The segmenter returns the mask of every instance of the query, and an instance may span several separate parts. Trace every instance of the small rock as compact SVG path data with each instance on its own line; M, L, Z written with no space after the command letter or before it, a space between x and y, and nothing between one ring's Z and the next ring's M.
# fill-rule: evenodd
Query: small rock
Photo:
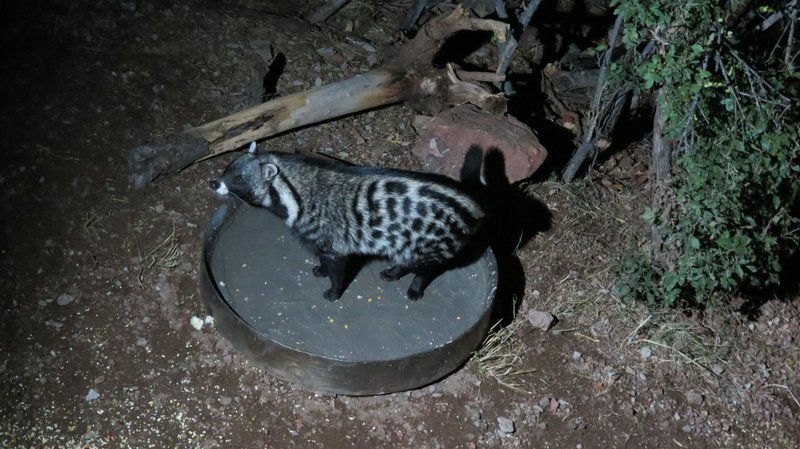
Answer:
M573 431L577 429L578 428L580 423L578 419L574 418L567 421L566 426L569 430Z
M120 6L130 12L135 12L137 8L137 6L135 2L131 1L122 1L121 3L120 1Z
M689 404L698 406L703 404L704 399L702 395L698 393L693 391L690 391L686 393L685 398L686 400Z
M504 417L498 417L497 420L499 427L500 431L506 434L512 434L515 430L515 426L514 421L508 418Z
M192 316L190 320L190 325L195 329L199 331L201 330L204 324L204 320L198 317L194 316Z
M418 114L412 118L412 126L417 133L420 134L422 133L425 127L432 119L432 117Z
M549 313L536 310L528 310L526 316L529 322L535 327L545 331L549 330L551 326L555 319L553 315Z
M720 365L715 365L712 367L712 371L717 375L721 375L724 371L724 367L723 367Z
M549 408L551 412L556 412L558 409L560 405L560 403L557 399L553 398L550 399Z
M333 49L329 48L319 48L315 51L326 60L327 60L333 57L334 53Z
M100 396L99 392L93 388L88 391L88 392L85 397L85 401L90 402L97 400Z
M221 396L219 399L220 403L225 406L227 406L231 404L232 400L233 399L227 396Z
M253 51L267 64L271 63L274 57L273 51L270 43L264 40L259 39L255 39L250 41L250 46Z
M438 173L458 178L467 152L472 146L476 145L484 150L495 149L502 154L505 167L505 175L511 183L530 177L545 160L547 152L534 133L529 127L513 117L500 114L494 114L469 105L462 105L437 114L426 126L411 151L424 162L425 171Z
M136 340L135 344L140 347L144 347L147 345L147 341L145 338L141 337Z
M645 360L651 357L652 355L652 349L648 346L644 346L639 350L641 358Z
M582 357L582 353L578 351L573 351L572 355L572 359L577 361L581 359Z
M215 322L214 318L212 316L208 315L204 318L204 320L203 321L205 325L213 326Z
M692 426L687 424L682 427L682 431L686 433L687 433L691 432L692 428Z
M75 300L75 296L67 293L63 293L57 297L56 302L59 306L64 306L69 304Z

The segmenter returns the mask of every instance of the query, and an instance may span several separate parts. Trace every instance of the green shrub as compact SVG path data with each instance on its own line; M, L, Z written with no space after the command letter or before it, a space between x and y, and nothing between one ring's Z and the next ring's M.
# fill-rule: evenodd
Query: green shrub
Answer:
M798 74L784 51L787 40L777 24L774 32L763 32L740 26L741 2L702 0L687 2L672 0L615 0L615 4L626 20L621 41L630 49L642 48L648 40L656 38L655 50L646 63L614 66L614 73L634 82L639 91L662 89L661 104L668 136L675 144L673 175L665 197L655 202L658 206L645 210L642 219L656 227L663 240L663 247L627 257L620 266L619 294L669 306L680 300L712 306L718 293L777 284L783 258L799 249L798 194L800 190L800 151L798 119ZM755 1L746 7L768 15L773 10L767 3Z

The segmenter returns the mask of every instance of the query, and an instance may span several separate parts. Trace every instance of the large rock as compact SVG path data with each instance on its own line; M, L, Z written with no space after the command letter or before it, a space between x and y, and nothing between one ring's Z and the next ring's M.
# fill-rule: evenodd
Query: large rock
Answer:
M443 112L433 117L422 130L420 138L411 151L423 160L427 171L444 174L457 179L467 151L472 145L479 145L484 151L495 148L504 154L506 175L511 183L531 176L545 160L547 153L532 130L514 117L486 113L471 105L462 105Z

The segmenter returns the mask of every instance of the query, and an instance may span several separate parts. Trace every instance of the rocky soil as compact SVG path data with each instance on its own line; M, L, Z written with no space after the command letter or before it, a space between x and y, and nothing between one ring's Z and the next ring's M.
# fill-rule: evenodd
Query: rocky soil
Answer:
M634 148L609 160L586 181L568 187L555 182L525 183L519 188L547 204L554 225L517 251L527 281L520 312L509 332L508 350L519 353L516 376L493 378L491 362L478 356L444 380L415 391L363 398L315 394L274 378L233 350L211 323L191 321L206 316L198 286L202 231L219 200L206 187L207 180L221 171L233 154L201 163L145 189L133 190L127 173L126 150L161 135L175 132L260 102L264 96L287 94L363 72L378 62L379 55L363 42L382 48L401 38L396 26L411 1L384 6L376 2L354 2L320 28L242 2L98 1L31 3L10 7L2 35L0 138L3 150L0 168L0 288L0 447L136 447L247 448L254 447L586 448L631 447L791 448L800 445L800 345L800 301L765 298L747 314L737 311L753 299L738 299L730 310L701 313L655 312L612 295L614 259L641 234L638 198L646 185L646 158ZM357 163L414 169L421 165L409 151L416 138L412 110L395 105L290 133L265 142L271 149L317 151ZM278 52L286 56L286 66L273 92L265 91L262 76ZM528 310L549 312L558 319L544 331L528 322Z

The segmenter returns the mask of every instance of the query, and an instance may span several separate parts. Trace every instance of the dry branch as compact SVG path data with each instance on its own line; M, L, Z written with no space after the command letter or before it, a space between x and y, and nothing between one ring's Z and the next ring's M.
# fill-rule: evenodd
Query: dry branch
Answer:
M433 67L431 62L445 40L455 32L463 30L491 30L501 42L507 38L508 25L496 21L471 18L463 8L457 6L453 11L437 16L423 26L414 38L396 49L383 66L373 70L339 82L269 101L260 105L133 149L129 152L129 161L135 187L141 187L162 175L178 172L192 163L238 148L248 143L289 130L381 106L429 97L438 97L426 103L430 109L469 102L494 111L505 110L505 99L492 95L482 87L467 82Z
M622 23L623 19L622 14L618 14L609 38L609 46L605 53L592 102L590 112L592 116L584 126L583 132L582 141L567 164L563 174L563 180L567 182L571 182L591 150L595 148L597 136L596 129L598 124L600 105L606 83L606 72L610 64L611 58Z
M309 22L314 23L322 22L334 14L351 0L329 0L311 13L308 17Z

